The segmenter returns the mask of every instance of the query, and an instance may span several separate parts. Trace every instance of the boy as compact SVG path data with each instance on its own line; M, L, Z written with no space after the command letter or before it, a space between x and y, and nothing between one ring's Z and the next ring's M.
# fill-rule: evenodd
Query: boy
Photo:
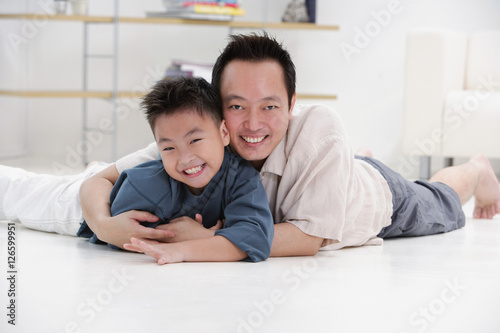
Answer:
M216 231L205 229L207 233L198 239L169 244L165 255L158 260L159 264L187 261L234 261L244 259L256 262L266 259L270 253L274 228L267 197L256 170L247 162L224 149L229 143L229 135L222 119L220 98L211 85L202 78L181 78L158 82L141 103L154 135L161 159L144 163L122 173L112 190L110 198L112 216L133 209L147 211L158 216L160 221L146 226L155 227L178 217L201 215L205 228L215 227L217 221L225 219L224 228ZM84 221L77 235L90 238L91 242L101 242ZM134 243L147 248L147 244L134 239ZM127 243L125 249L136 250L136 246Z

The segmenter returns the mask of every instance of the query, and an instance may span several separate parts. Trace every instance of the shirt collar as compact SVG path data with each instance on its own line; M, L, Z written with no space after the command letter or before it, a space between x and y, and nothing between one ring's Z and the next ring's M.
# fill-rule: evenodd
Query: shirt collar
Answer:
M285 143L286 139L286 135L275 148L268 157L265 162L260 172L262 176L266 173L272 173L281 176L283 175L285 166L286 166Z

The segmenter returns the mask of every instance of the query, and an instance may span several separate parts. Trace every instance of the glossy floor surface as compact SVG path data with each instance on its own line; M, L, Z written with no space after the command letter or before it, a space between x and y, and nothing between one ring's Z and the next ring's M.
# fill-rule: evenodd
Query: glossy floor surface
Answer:
M16 251L15 274L8 267L7 222L0 222L0 266L3 276L0 280L1 332L288 332L482 332L500 332L500 215L491 221L467 219L466 228L446 234L427 237L384 241L383 246L353 248L332 252L321 252L314 257L273 258L261 263L187 263L159 266L150 258L142 255L112 250L104 246L90 244L84 239L29 230L18 224L15 231ZM8 324L10 311L7 307L13 299L15 303L15 326ZM472 206L470 202L464 209L469 216Z

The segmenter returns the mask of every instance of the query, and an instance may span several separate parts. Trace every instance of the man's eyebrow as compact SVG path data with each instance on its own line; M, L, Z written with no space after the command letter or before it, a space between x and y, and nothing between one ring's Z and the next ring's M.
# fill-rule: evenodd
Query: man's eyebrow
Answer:
M235 94L233 94L226 96L224 99L225 102L233 101L234 100L239 100L243 101L247 100L243 97ZM270 95L272 96L267 96L261 99L261 101L273 101L280 102L283 100L277 95Z
M279 96L275 95L271 95L271 96L266 97L261 100L264 101L274 101L281 102L282 100Z
M225 102L227 102L235 100L242 100L242 101L246 99L241 96L235 94L231 94L227 96L224 99Z

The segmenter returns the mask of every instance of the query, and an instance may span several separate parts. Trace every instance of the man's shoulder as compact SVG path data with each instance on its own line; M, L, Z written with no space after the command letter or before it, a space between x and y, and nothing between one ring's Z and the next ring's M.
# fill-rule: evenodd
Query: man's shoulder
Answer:
M308 104L306 105L296 105L292 113L292 118L290 122L290 126L301 127L305 125L314 126L322 125L326 125L325 128L332 128L327 125L334 125L338 122L341 122L340 118L337 113L332 107L322 104Z
M346 136L344 125L341 119L335 110L327 105L315 104L309 105L299 105L294 108L288 130L287 135L287 146L289 149L300 143L307 144L311 142L316 142L332 139L338 139Z

